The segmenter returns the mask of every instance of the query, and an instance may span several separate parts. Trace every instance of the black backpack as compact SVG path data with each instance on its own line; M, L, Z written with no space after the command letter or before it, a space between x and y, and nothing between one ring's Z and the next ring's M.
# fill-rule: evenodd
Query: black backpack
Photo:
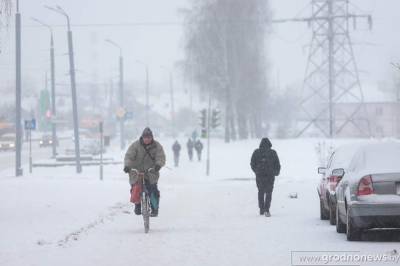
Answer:
M260 174L269 176L273 176L276 174L274 169L273 160L274 160L273 156L273 152L272 150L264 151L259 150L258 152L257 165L257 173Z

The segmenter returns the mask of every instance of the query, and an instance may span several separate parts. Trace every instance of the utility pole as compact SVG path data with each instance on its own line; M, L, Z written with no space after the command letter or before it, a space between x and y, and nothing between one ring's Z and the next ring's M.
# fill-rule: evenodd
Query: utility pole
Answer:
M57 136L57 131L55 119L56 117L56 108L55 77L55 63L54 42L54 33L53 28L49 25L37 19L33 18L31 19L50 30L50 58L51 80L51 102L52 124L52 157L55 158L57 154L57 145L58 141Z
M21 124L22 108L21 104L22 96L22 78L21 63L22 65L21 58L21 15L20 11L19 0L17 0L16 5L16 23L15 27L16 33L16 119L15 123L16 131L16 154L15 173L17 177L23 175L23 170L21 166L22 148L22 128Z
M123 76L124 70L124 62L122 54L122 52L121 52L119 60L119 70L120 74L119 87L119 97L120 101L119 103L121 108L124 108L124 74ZM124 150L125 148L125 132L124 127L125 119L123 118L121 118L120 123L120 132L121 136L120 139L121 143L120 144L121 150Z
M71 29L70 18L66 12L59 6L55 8L47 6L45 7L65 17L67 21L68 33L67 31L68 43L69 54L70 76L71 87L72 99L73 114L74 132L75 154L76 164L76 172L81 174L82 170L80 155L80 150L79 127L79 123L77 103L76 80L75 63L74 59L73 38L72 30Z
M149 127L150 125L150 118L149 111L150 113L149 96L150 85L149 82L149 66L145 63L141 61L137 60L136 61L137 63L143 65L145 68L146 75L146 79L145 98L145 115L146 127Z
M210 145L211 119L211 106L212 102L211 95L211 89L209 89L208 109L207 112L207 152L206 171L206 175L209 176L210 174Z
M104 140L104 123L102 120L99 124L100 142L100 176L100 180L102 181L104 176L103 165L103 158Z
M174 137L176 136L175 125L175 115L174 98L174 88L173 75L171 70L169 77L170 83L170 88L171 106L171 110L172 128L172 136Z
M303 18L273 20L272 23L298 22L306 22L313 31L304 83L304 94L301 103L302 110L306 117L305 124L298 136L313 128L321 132L324 136L332 138L346 128L351 125L362 134L370 133L369 123L364 108L364 98L350 34L349 21L353 21L354 29L358 19L362 18L368 21L370 29L372 29L372 15L349 13L349 0L311 0L312 16ZM351 110L344 114L335 113L335 105L344 102L352 102L353 106ZM365 119L359 117L362 111Z
M146 66L146 107L145 105L146 111L146 126L149 127L150 125L150 119L149 114L150 110L149 101L149 91L150 87L149 82L149 69L147 65Z
M124 60L123 56L122 47L118 44L110 39L106 39L106 43L107 42L115 47L119 49L120 53L119 60L119 104L120 110L124 110L125 113L126 111L124 107ZM121 150L125 150L125 140L124 125L125 121L124 117L120 117L120 124L120 146Z
M171 70L166 67L163 66L161 67L167 71L168 71L169 75L170 97L171 111L171 131L172 137L174 137L176 136L175 127L175 116L174 97L174 87L173 74L172 70Z
M54 159L57 155L57 143L58 145L57 131L55 118L57 117L56 109L56 105L55 78L55 62L54 41L54 35L52 29L51 32L51 38L50 53L51 63L50 61L51 73L51 85L52 105L52 155Z
M335 92L335 75L335 70L334 49L335 45L334 40L335 42L334 25L334 20L329 18L328 23L328 28L329 56L328 54L329 60L329 115L329 137L332 138L334 137L334 129L335 125L334 120L334 110L333 103ZM334 13L333 10L333 3L332 1L328 1L328 17L332 17Z

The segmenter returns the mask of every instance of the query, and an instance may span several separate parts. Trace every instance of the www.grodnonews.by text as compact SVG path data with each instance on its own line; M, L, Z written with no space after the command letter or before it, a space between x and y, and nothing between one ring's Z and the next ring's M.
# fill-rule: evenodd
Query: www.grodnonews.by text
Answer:
M351 252L344 252L326 251L322 252L312 251L292 251L291 256L292 266L300 266L333 265L342 265L353 266L370 264L375 265L378 263L382 264L387 263L393 263L397 264L400 263L400 254L363 254L357 251Z

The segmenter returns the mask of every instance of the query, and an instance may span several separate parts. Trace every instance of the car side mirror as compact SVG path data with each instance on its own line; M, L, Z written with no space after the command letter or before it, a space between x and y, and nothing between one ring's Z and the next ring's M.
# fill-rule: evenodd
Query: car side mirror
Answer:
M318 174L325 175L326 173L326 168L324 167L319 167L318 170Z
M335 169L332 171L332 175L335 176L342 178L345 174L345 172L343 168L338 168L340 169Z

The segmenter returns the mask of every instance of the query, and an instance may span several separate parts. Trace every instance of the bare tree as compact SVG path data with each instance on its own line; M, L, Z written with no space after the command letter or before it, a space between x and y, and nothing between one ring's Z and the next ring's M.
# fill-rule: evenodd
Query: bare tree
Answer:
M186 26L186 56L187 68L193 81L198 84L201 92L206 93L211 92L213 97L219 101L220 105L225 106L225 122L226 140L235 139L237 134L242 139L252 136L261 136L263 132L262 126L265 120L266 102L268 95L267 68L265 46L269 16L268 1L262 0L205 0L203 1L193 1L192 8L185 12Z
M12 3L12 1L10 0L0 0L0 27L8 24L8 20L11 15Z
M9 22L9 19L11 15L12 4L11 0L0 0L0 54L2 49L1 46L1 33L3 28L8 26Z

